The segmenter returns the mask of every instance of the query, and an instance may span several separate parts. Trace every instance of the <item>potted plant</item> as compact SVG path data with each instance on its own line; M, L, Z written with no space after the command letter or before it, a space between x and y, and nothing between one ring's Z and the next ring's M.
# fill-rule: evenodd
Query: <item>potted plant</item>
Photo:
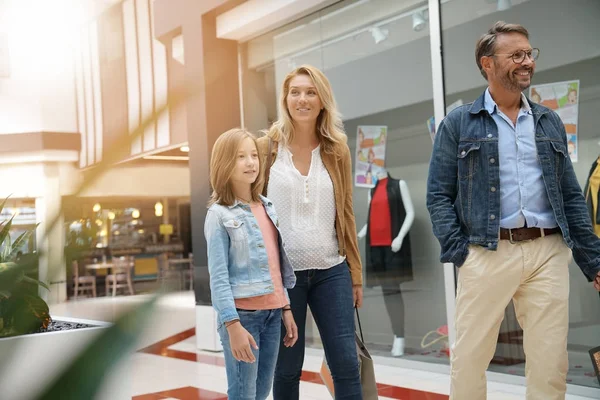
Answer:
M46 302L37 295L38 287L46 285L27 275L27 266L18 261L0 262L0 282L2 293L0 316L2 322L0 342L0 398L14 400L48 400L55 399L68 400L93 399L131 400L130 360L128 356L133 353L140 333L149 319L154 300L147 301L122 315L112 324L101 322L58 317L51 320ZM4 248L0 246L0 252L4 255Z
M20 250L34 233L35 228L22 233L13 243L10 234L14 216L8 220L0 222L0 354L6 355L17 351L26 353L28 357L16 357L11 363L14 372L26 370L38 377L38 372L51 362L54 367L70 360L69 355L79 350L79 346L91 341L98 332L87 329L75 333L68 330L80 328L105 327L109 324L73 320L64 318L54 321L50 316L48 303L38 294L40 289L49 290L46 284L35 278L38 272L37 257L28 255L22 255ZM24 398L30 391L36 389L24 375L8 371L0 376L1 398ZM6 198L0 205L0 214L6 203ZM58 335L50 332L60 332Z
M7 221L0 221L0 338L32 333L48 327L51 320L47 303L38 295L38 285L48 290L48 288L43 282L31 277L31 273L36 271L37 263L30 258L23 258L20 253L21 247L27 242L34 232L34 229L26 231L19 236L14 242L11 241L10 232L14 216ZM0 213L6 202L6 198L0 206Z

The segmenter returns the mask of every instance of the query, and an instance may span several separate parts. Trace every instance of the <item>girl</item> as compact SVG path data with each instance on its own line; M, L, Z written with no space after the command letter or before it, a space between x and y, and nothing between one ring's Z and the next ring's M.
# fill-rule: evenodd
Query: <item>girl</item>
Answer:
M228 396L232 399L266 399L271 389L278 352L282 319L286 334L282 344L286 347L293 346L298 336L287 293L295 284L295 276L283 247L283 243L278 229L279 221L271 202L259 194L263 179L259 161L256 139L251 133L241 129L233 129L219 136L213 147L210 168L210 180L213 190L205 222L205 232L212 303L218 314L218 331L224 350L228 387Z
M362 302L362 267L358 250L355 220L352 201L352 175L351 156L346 137L329 82L322 72L316 68L305 65L290 72L284 80L279 103L279 118L258 142L269 169L267 191L279 209L282 235L297 278L297 285L290 292L292 312L299 325L299 343L292 348L282 347L278 357L274 387L274 400L299 399L299 384L305 349L305 327L308 304L319 330L328 364L333 378L336 399L362 399L362 395L354 331L354 306L360 307Z

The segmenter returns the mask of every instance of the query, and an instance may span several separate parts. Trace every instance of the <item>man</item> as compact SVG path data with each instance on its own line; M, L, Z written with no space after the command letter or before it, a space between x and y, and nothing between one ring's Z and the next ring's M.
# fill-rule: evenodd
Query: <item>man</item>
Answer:
M435 141L429 172L427 202L435 234L441 245L441 261L460 266L455 321L457 335L451 358L451 400L477 400L486 398L485 372L494 354L500 326L506 307L513 298L518 320L524 331L524 347L526 355L527 400L564 400L566 389L569 280L568 265L572 256L596 289L600 291L600 239L594 234L581 190L568 155L565 128L556 113L527 99L521 92L530 86L539 50L530 46L528 32L523 26L497 22L476 44L476 62L489 87L475 102L456 108L441 122Z

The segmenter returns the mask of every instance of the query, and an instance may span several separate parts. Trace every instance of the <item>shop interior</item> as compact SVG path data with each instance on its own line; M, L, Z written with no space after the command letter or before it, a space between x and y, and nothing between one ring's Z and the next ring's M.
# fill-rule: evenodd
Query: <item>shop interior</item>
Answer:
M362 312L363 328L371 353L394 357L398 326L403 326L405 346L404 358L437 363L449 363L443 337L447 319L443 268L438 259L439 249L425 205L427 170L432 147L432 137L429 128L433 113L430 46L426 6L411 7L387 0L343 2L245 43L241 48L245 125L257 132L266 128L277 116L277 98L282 80L289 71L305 63L322 68L331 81L348 137L349 146L358 160L357 133L361 127L382 126L386 128L385 171L392 178L405 181L415 214L410 230L412 279L400 282L393 291L385 285L365 287L365 304ZM525 24L530 31L532 44L541 49L534 84L579 80L580 89L576 154L571 155L582 188L586 186L591 166L600 156L600 131L595 128L594 117L600 107L600 83L597 72L600 65L600 44L585 31L594 31L597 21L589 10L600 7L587 0L570 2L531 0L504 2L472 0L454 0L442 2L446 106L468 103L478 97L486 86L474 62L473 49L477 38L496 20L503 19ZM589 364L587 350L598 345L595 341L600 335L600 301L574 263L571 267L570 382L587 386L597 386ZM510 304L507 309L491 370L524 376L522 334ZM369 222L369 188L357 185L354 191L354 207L358 230ZM358 242L365 266L368 243L364 237ZM544 21L565 20L550 32ZM318 331L313 327L312 341L318 346ZM574 37L578 46L568 45Z

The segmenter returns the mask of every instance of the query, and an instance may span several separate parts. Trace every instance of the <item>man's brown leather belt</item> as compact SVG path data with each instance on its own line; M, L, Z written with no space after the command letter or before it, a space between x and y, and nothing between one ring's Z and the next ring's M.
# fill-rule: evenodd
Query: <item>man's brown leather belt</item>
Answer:
M500 240L508 240L512 242L517 242L531 240L561 232L559 227L549 229L531 228L524 228L508 229L500 228Z

